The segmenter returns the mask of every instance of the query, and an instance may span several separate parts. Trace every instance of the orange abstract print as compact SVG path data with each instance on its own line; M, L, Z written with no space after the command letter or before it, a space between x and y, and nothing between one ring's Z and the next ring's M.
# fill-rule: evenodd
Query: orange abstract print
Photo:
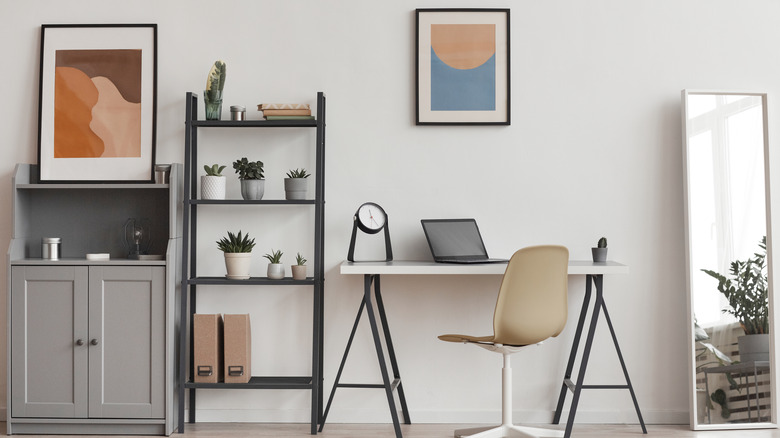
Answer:
M451 67L458 69L473 69L482 65L492 57L496 51L495 32L495 24L437 24L431 26L431 45L433 50L442 62Z
M56 53L54 103L54 158L135 157L141 157L141 50L61 50Z

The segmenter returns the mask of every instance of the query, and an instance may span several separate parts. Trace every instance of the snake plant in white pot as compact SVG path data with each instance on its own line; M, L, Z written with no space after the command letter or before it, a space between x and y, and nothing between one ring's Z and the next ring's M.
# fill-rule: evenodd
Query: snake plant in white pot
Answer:
M243 235L240 230L237 235L229 231L227 236L216 242L219 248L224 254L227 273L226 277L229 279L246 279L250 278L249 271L251 260L251 252L255 245L255 238L249 238L249 233Z

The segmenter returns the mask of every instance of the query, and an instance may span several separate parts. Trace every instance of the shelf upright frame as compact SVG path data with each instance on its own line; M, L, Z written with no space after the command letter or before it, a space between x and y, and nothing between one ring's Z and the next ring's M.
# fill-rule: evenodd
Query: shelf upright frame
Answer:
M178 432L184 433L185 392L189 396L188 411L188 422L195 423L195 402L197 389L219 388L224 389L311 389L311 435L316 434L323 417L323 357L322 353L324 341L324 269L325 121L325 96L323 92L317 92L317 114L315 120L295 120L205 121L197 120L197 95L189 91L186 95L184 170L185 185L182 236L182 300L180 308L178 405L179 417ZM262 377L252 377L247 384L213 384L197 383L188 379L193 375L194 352L191 345L194 338L192 320L197 308L197 284L226 285L311 285L313 290L312 353L312 370L310 376ZM271 280L265 277L253 277L248 280L229 280L219 277L198 277L197 272L197 211L199 205L258 205L313 205L315 217L314 242L314 271L312 277L298 281L289 279ZM262 128L279 127L316 128L315 199L299 201L287 200L197 200L197 129L211 127L247 127Z

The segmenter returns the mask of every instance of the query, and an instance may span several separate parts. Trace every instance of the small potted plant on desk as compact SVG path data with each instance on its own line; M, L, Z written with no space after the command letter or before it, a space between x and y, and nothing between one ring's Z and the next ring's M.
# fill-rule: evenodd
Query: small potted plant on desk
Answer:
M233 168L238 175L241 182L241 193L244 200L261 200L264 194L264 181L263 167L264 165L262 161L250 161L245 157L233 162Z
M249 271L251 259L251 252L255 245L254 238L250 239L248 233L242 236L242 232L240 230L237 235L228 231L228 236L223 238L217 242L218 247L224 254L227 273L226 277L229 279L246 279L250 278Z
M287 178L284 179L285 196L287 200L302 200L306 198L307 188L307 178L311 175L304 169L294 169L287 172Z
M281 250L275 251L272 249L270 254L266 254L262 257L268 258L269 262L267 270L267 277L270 279L283 279L285 275L284 266L281 262L281 258L283 254Z
M300 253L297 253L296 258L296 265L291 265L292 275L293 280L305 280L307 272L307 266L305 265L307 261Z
M739 322L745 334L737 339L739 347L740 362L757 361L769 361L769 327L768 304L768 281L766 261L766 235L758 244L761 251L745 261L734 260L730 266L730 278L711 270L701 269L708 275L718 280L717 288L728 300L730 308L723 309L723 312L733 315Z
M594 262L606 262L607 258L607 241L606 237L601 237L597 243L597 247L592 248L592 256Z
M204 164L204 168L206 175L201 176L201 197L205 200L218 200L225 199L226 187L226 178L220 173L225 169L224 165L215 164L211 166Z

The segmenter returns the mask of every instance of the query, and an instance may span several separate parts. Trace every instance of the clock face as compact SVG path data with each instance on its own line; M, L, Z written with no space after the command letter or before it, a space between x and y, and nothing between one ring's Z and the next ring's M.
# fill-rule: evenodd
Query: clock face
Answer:
M359 226L364 232L371 233L376 233L384 227L386 223L386 214L380 206L374 203L366 203L361 205L356 214Z

